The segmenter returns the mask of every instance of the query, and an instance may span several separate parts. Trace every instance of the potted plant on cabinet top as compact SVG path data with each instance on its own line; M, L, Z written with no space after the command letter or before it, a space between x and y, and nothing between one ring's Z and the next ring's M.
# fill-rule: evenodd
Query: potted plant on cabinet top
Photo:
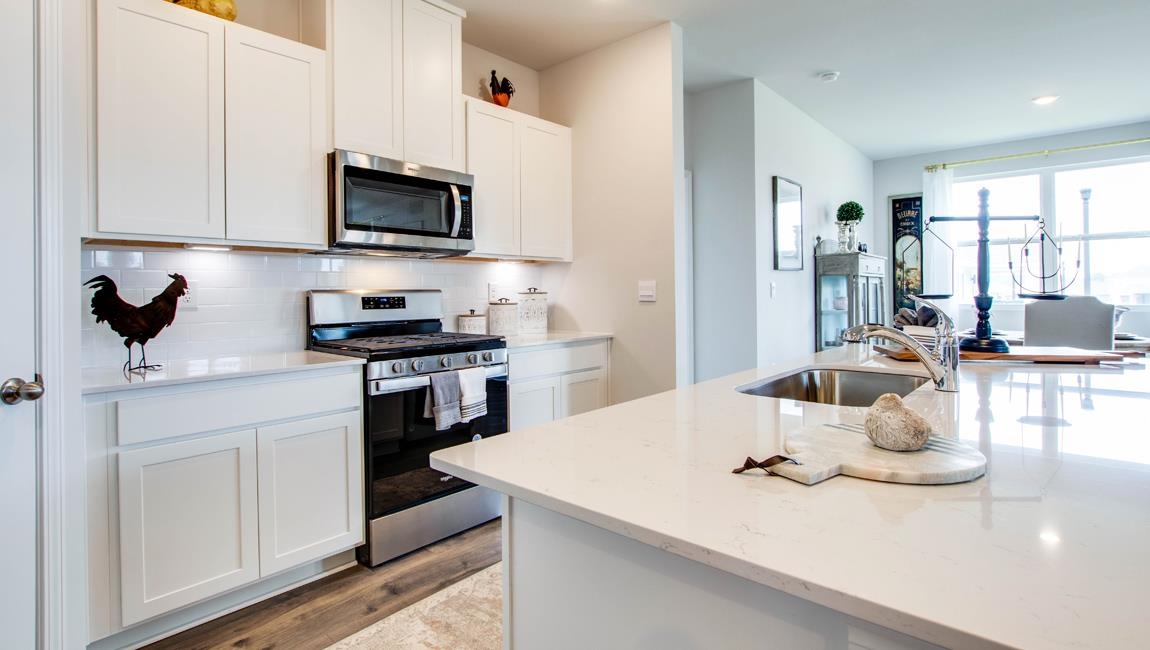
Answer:
M857 247L857 239L856 226L862 219L865 213L863 207L857 201L849 201L840 205L837 210L839 252L845 253L854 251Z

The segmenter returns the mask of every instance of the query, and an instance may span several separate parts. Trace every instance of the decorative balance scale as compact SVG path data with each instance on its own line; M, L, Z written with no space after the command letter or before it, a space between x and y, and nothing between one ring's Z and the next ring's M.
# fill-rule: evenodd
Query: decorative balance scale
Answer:
M989 229L991 221L1030 221L1042 223L1042 218L1036 215L1026 216L1010 216L990 217L988 205L989 190L983 188L978 192L979 200L979 212L977 217L932 216L927 225L942 222L977 222L979 232L977 242L977 284L979 293L974 300L977 311L977 319L974 336L964 337L960 342L960 349L964 351L1002 353L1009 352L1009 346L1004 339L994 337L990 319L991 307L994 299L989 295ZM1047 236L1044 227L1040 225L1041 238Z

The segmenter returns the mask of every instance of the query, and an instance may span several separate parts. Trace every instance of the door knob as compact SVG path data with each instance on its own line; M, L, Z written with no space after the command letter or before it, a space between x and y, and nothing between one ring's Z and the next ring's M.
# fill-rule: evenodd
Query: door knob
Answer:
M41 378L38 374L33 382L27 382L18 378L11 378L0 384L0 401L6 404L13 405L25 401L36 401L44 395L44 387Z

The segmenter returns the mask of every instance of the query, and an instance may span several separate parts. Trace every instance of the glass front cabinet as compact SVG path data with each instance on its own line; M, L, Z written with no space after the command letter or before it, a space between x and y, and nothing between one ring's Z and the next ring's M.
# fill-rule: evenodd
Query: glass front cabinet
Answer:
M816 285L815 307L816 351L843 345L842 334L847 328L864 323L885 324L889 318L886 285L886 258L862 253L835 253L819 255L815 257Z

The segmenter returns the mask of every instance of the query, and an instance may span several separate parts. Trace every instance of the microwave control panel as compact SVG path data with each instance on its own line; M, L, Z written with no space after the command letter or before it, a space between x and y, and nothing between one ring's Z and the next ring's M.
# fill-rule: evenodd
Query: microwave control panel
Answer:
M459 238L464 239L471 239L473 236L471 194L460 194L461 212L461 222L459 232Z

